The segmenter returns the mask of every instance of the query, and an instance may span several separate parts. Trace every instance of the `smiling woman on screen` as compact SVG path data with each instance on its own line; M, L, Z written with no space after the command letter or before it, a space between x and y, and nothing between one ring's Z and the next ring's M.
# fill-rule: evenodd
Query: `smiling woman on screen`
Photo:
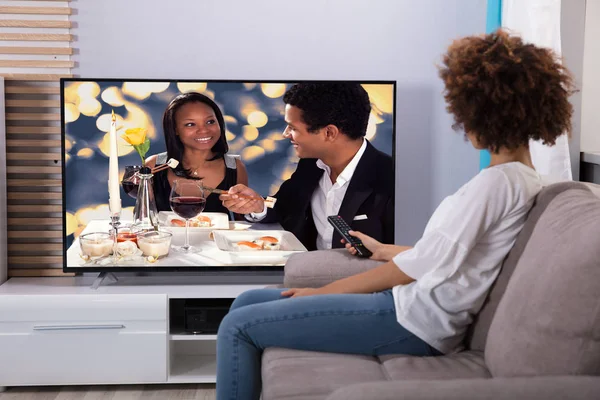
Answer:
M176 96L170 103L163 114L163 130L166 144L167 152L149 157L146 164L151 168L165 163L172 158L180 162L177 168L164 170L155 174L154 187L155 199L158 211L170 211L169 194L174 181L178 179L202 179L204 186L226 190L237 184L248 185L248 178L246 168L242 162L227 153L229 149L226 138L226 130L223 114L215 102L205 95L195 92L189 92ZM208 196L204 211L229 213L216 196Z

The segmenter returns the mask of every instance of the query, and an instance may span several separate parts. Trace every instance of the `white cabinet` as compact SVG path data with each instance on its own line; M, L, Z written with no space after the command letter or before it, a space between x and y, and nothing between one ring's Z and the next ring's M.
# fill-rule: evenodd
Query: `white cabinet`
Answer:
M199 283L188 277L145 277L119 278L119 284L102 286L96 290L90 289L93 279L76 278L12 278L0 286L0 388L7 386L92 384L183 383L216 383L216 335L185 335L178 329L170 330L169 301L176 299L233 299L246 290L264 287L271 282L252 284L208 284L206 276L197 278ZM173 281L170 285L158 284L157 281Z
M0 296L0 386L23 385L137 383L165 382L167 375L167 296L163 294L153 294L117 295L104 294L100 295L68 295Z

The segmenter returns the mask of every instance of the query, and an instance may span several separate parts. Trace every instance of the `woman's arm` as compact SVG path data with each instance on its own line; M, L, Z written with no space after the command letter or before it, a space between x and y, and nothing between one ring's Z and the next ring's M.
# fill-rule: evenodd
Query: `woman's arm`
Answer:
M391 244L384 244L369 236L358 231L349 231L349 234L360 239L365 247L372 252L371 259L379 261L391 261L397 254L410 249L413 247L407 246L402 246ZM341 241L352 255L356 255L356 249L343 239Z
M355 294L374 293L393 288L394 286L408 284L415 281L403 272L395 265L392 260L384 264L365 272L342 279L336 281L317 289L308 288L302 289L292 289L282 292L282 295L288 297L298 297L310 295L329 294L344 294L357 293Z

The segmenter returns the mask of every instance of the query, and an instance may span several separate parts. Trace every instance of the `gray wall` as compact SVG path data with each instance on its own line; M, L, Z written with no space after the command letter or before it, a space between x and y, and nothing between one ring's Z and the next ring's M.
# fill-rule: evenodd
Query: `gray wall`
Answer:
M81 77L96 78L250 79L377 79L397 81L397 243L411 244L420 236L428 218L439 202L478 172L479 154L463 141L462 135L453 132L441 93L442 85L437 76L436 64L453 38L485 31L486 0L305 0L296 2L277 0L226 0L182 1L122 0L80 1L71 2L76 11L72 18L76 25L72 32L76 37L75 47L80 51L73 59L78 63L73 72Z
M573 180L580 180L581 125L582 111L582 91L584 41L586 0L563 0L561 4L561 45L564 64L567 66L574 76L577 87L580 91L571 96L571 101L574 107L573 124L572 136L569 143Z

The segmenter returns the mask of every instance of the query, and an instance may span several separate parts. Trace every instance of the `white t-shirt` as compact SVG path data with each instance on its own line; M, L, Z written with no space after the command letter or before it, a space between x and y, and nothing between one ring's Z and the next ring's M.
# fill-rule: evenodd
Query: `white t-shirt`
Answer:
M542 178L536 171L519 162L511 162L484 169L455 193L442 201L429 221L422 237L413 248L397 255L392 261L405 273L416 280L410 284L393 287L397 319L400 324L433 347L446 354L462 350L464 336L473 316L480 310L489 290L499 273L502 262L512 247L524 224L535 197L543 187Z

